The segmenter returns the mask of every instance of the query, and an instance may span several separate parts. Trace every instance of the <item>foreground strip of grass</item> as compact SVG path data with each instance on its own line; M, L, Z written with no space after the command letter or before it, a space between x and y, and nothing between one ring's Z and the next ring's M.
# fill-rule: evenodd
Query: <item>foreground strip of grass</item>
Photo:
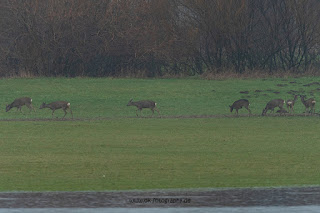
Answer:
M96 121L8 122L0 121L0 191L71 191L176 188L272 186L320 184L319 164L320 137L318 133L320 125L317 117L266 117L246 118L238 118L190 119L117 119Z

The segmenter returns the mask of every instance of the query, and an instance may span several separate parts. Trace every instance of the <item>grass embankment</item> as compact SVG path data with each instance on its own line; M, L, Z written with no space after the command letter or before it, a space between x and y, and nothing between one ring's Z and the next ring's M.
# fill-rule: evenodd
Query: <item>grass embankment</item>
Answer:
M294 96L287 93L293 90L300 94L305 94L309 97L315 97L318 101L320 85L315 84L307 87L303 85L316 81L320 81L320 78L278 79L260 79L238 80L234 79L230 80L212 81L197 79L152 79L148 80L138 79L106 79L76 78L72 79L62 78L47 78L45 79L0 79L0 91L1 103L0 118L4 119L21 118L51 118L51 110L47 109L38 110L42 102L50 102L60 100L66 100L70 102L75 118L112 117L131 116L135 116L135 107L127 107L126 105L131 98L135 100L149 99L156 101L161 114L167 116L174 115L197 115L230 114L228 105L241 98L245 98L249 100L251 104L252 113L256 114L260 114L268 101L274 98L279 98L288 99ZM27 108L23 107L23 114L16 112L15 107L7 113L5 111L5 105L12 102L16 97L30 96L33 100L33 104L37 111L36 113L29 113ZM304 108L299 99L295 109L299 113L304 112ZM150 110L143 110L143 115L147 116L151 115ZM58 109L56 116L61 117L64 113ZM248 112L244 109L239 112L246 114ZM239 92L246 92L247 94Z
M114 118L109 120L95 121L26 121L20 122L0 121L0 191L22 190L27 191L57 191L140 189L173 188L226 187L272 186L320 184L318 168L319 163L318 153L320 148L318 131L320 126L318 117L256 117L197 119L150 119L118 118L124 116L135 116L135 108L125 106L130 97L141 99L155 99L159 104L159 108L163 115L229 114L228 105L240 98L246 98L250 100L253 113L260 114L268 99L292 97L286 91L299 90L307 94L316 89L318 85L302 86L319 79L291 79L297 83L287 83L280 79L227 81L184 80L90 79L2 79L1 90L2 103L7 103L20 96L31 96L36 107L43 101L70 100L75 117L82 118L105 116ZM51 112L46 109L31 113L25 108L22 114L15 110L5 113L3 105L0 115L4 119L19 118L51 118ZM296 104L296 111L303 112L303 107L300 101ZM143 115L150 115L150 111L145 110ZM57 112L57 116L62 116L64 112ZM238 93L249 90L249 94ZM275 86L278 84L287 84L287 86ZM314 97L319 97L315 90ZM248 113L244 109L240 113ZM280 94L272 93L279 90Z

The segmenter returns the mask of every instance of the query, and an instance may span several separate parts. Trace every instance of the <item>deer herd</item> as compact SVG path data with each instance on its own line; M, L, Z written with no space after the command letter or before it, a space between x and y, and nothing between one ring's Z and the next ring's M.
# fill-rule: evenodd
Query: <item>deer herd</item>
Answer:
M293 100L287 100L287 103L285 100L281 99L274 99L268 102L262 112L262 116L265 116L268 111L274 112L274 110L277 106L280 110L275 111L281 115L282 115L286 113L294 113L294 106L298 98L298 95L295 95ZM305 116L308 113L314 114L315 112L315 106L316 102L314 98L304 99L307 97L304 95L300 95L301 102L302 102L305 107ZM251 110L249 108L249 101L246 99L241 99L236 101L230 106L230 112L232 112L234 108L235 110L236 108L236 113L238 116L238 110L242 108L243 107L247 109L249 113L250 114L251 114ZM287 110L283 109L285 104L286 104Z
M278 107L280 109L275 112L282 114L289 113L294 113L294 106L298 98L298 95L295 95L293 100L287 100L287 102L282 99L274 99L268 102L262 112L262 116L266 115L268 111L274 112L274 109ZM138 109L141 117L141 111L145 108L149 108L152 112L152 116L156 110L159 116L160 112L156 106L156 102L149 100L143 100L134 102L132 98L128 103L127 106L137 106L136 114L138 117ZM70 102L64 101L57 101L48 104L44 103L41 104L39 109L48 108L52 110L52 117L54 116L54 112L58 109L62 109L65 113L63 119L66 115L68 109L70 112L73 119L73 114L70 108ZM32 105L32 99L29 97L21 97L23 98L18 98L14 100L10 105L6 105L6 113L10 110L15 107L21 112L21 107L25 105L31 110L35 111ZM243 108L243 107L247 109L250 116L251 112L249 108L250 102L246 99L241 99L234 102L230 107L230 113L235 109L237 116L238 114L238 110ZM305 115L308 113L315 113L315 104L316 102L314 98L310 98L306 100L306 96L300 95L301 101L305 107ZM286 103L287 111L283 108Z
M55 110L60 109L62 109L65 113L63 117L63 118L67 115L67 110L69 110L73 119L73 114L71 109L70 108L70 102L64 101L57 101L48 104L44 103L41 104L39 109L48 108L52 110L52 118L53 118ZM135 106L137 107L136 114L138 117L138 110L140 111L140 115L143 108L148 108L152 111L152 115L153 115L155 110L160 114L159 110L157 109L156 104L154 101L145 100L139 101L134 102L132 98L127 105L128 106ZM15 107L21 112L21 107L25 105L26 106L31 110L35 111L33 106L32 105L32 99L29 97L21 97L23 98L18 98L14 100L11 104L7 105L6 106L6 113L10 110Z
M72 110L70 108L70 103L65 101L58 101L47 104L43 102L39 109L48 108L52 110L52 118L54 115L55 110L60 109L62 109L65 113L63 117L63 118L65 117L67 113L67 110L68 108L73 118ZM14 100L11 104L7 105L6 106L6 112L15 107L21 112L21 107L25 105L31 110L35 111L33 106L32 105L32 99L29 97L21 97L23 98L18 98Z

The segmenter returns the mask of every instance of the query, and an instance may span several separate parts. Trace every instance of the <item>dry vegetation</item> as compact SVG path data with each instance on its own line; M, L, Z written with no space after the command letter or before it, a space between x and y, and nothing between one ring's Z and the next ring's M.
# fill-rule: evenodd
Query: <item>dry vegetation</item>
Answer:
M125 77L159 77L197 75L203 75L207 78L231 75L226 70L236 77L250 75L256 76L269 75L301 75L307 72L318 73L319 63L319 27L320 3L316 0L302 0L298 1L284 0L269 1L265 0L216 0L212 1L174 0L122 0L118 1L106 0L89 1L85 0L31 0L8 0L0 2L0 76L6 77L15 76L25 77L44 76L87 76L98 77L102 76Z

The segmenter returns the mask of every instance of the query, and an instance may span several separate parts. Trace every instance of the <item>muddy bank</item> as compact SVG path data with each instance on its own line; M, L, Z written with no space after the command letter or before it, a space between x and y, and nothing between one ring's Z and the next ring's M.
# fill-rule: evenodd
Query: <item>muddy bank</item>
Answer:
M90 192L12 192L0 193L0 208L86 208L131 207L162 207L166 208L175 207L242 207L265 206L293 206L316 205L320 205L320 187L298 187L294 188L256 188L234 189L224 189L220 190L216 189L208 190L170 190L138 191Z

